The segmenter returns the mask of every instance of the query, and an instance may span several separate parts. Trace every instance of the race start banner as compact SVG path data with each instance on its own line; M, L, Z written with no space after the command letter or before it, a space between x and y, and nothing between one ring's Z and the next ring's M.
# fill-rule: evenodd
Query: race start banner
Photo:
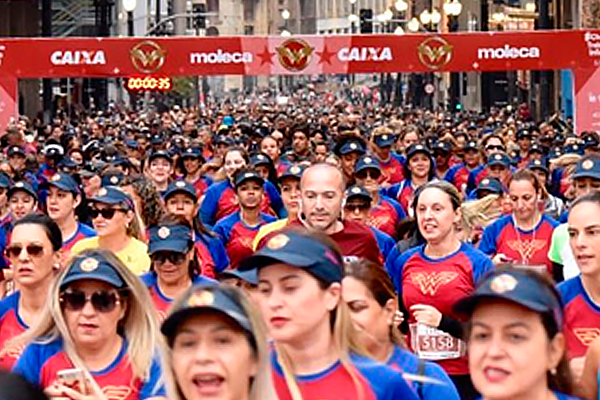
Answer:
M266 37L86 38L53 39L47 38L0 39L0 133L4 130L11 119L17 115L17 80L25 78L103 77L152 78L156 80L167 77L203 75L296 75L411 72L452 72L516 70L572 70L575 78L576 124L578 132L586 130L600 130L600 46L600 30L580 30L552 31L454 33L441 35L435 34Z

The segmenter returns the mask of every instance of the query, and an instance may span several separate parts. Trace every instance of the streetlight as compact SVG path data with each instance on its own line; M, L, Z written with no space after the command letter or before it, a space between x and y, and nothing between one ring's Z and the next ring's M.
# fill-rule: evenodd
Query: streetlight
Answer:
M407 27L409 31L413 32L417 32L419 29L420 23L419 25L419 20L415 17L414 17L407 23Z
M128 36L134 36L134 25L133 12L135 9L137 5L137 0L122 0L122 4L123 8L127 13Z
M282 18L287 21L290 17L291 15L289 10L285 9L281 12L281 14Z
M431 23L432 19L432 14L428 11L430 10L425 9L420 15L419 17L420 21L423 25L428 25Z
M399 0L395 2L395 7L398 12L404 12L408 10L408 3L404 0Z
M397 26L394 31L394 34L398 35L402 35L406 32L404 30L401 26Z
M281 36L284 37L289 37L291 36L291 32L285 29L281 32Z
M359 16L357 14L356 10L356 6L357 0L349 0L349 2L351 6L351 15L349 16L349 20L351 24L351 34L355 34L356 32L356 25L360 20Z
M433 9L432 13L431 14L431 23L434 25L438 25L441 21L441 14L437 9Z
M462 7L463 7L459 0L448 0L444 3L443 8L445 13L450 16L455 17L456 17L460 15L462 11Z

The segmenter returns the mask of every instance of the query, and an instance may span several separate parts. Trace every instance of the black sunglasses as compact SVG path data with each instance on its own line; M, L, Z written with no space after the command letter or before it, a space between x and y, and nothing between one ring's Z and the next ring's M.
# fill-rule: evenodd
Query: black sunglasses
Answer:
M167 251L162 252L157 252L151 256L153 262L159 265L163 265L167 260L174 265L179 265L184 262L186 258L186 254L177 252Z
M344 206L345 210L354 212L355 210L364 211L368 210L370 207L370 205L368 204L347 204Z
M504 146L498 145L489 145L484 148L487 150L498 150L503 151L505 150Z
M66 309L73 311L81 311L89 300L95 310L102 313L107 313L113 311L120 302L119 296L115 292L109 291L98 291L88 296L83 291L77 290L68 290L63 292L60 298L60 301Z
M6 248L5 251L6 256L10 259L19 258L24 248L28 254L33 257L41 257L44 252L44 247L39 244L29 244L26 246L15 244L16 245L11 245Z
M369 177L372 179L377 180L381 176L381 172L377 170L364 170L357 173L356 174L356 178L361 179L365 179Z
M103 209L91 208L89 212L90 216L92 219L96 219L101 214L103 218L108 220L113 218L115 214L118 211L124 212L128 211L120 208L105 208Z

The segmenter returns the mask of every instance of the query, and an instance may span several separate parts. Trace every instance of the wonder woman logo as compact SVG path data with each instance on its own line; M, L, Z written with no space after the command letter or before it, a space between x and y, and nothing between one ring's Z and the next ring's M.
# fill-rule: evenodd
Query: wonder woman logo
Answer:
M573 332L578 339L584 346L588 347L596 338L600 336L600 329L596 328L574 328Z
M543 240L539 240L523 241L517 240L515 241L507 241L507 245L513 250L517 252L521 255L524 260L530 260L534 254L538 251L543 249L546 242Z
M131 394L132 390L129 386L106 386L102 388L103 393L105 394L107 399L112 400L124 400Z
M387 223L390 219L390 217L386 215L383 215L379 216L373 216L369 217L369 225L374 226L372 227L378 228L382 226Z
M444 271L446 272L437 272L427 273L425 272L411 273L410 276L412 283L418 285L422 293L426 295L428 294L432 296L436 295L437 292L440 286L445 285L451 282L458 277L458 273L454 272Z

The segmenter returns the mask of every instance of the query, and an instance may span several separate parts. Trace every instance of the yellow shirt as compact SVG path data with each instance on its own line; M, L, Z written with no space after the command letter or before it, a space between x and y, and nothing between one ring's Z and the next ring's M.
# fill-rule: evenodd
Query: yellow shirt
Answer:
M131 271L137 275L147 272L150 268L151 261L147 253L147 245L140 241L132 237L129 243L123 250L115 254ZM77 254L85 250L97 248L99 247L98 240L98 236L81 240L75 244L71 250L71 255Z
M278 220L268 224L261 226L253 242L253 250L257 250L258 245L263 238L273 232L280 230L284 228L288 225L288 219L287 218Z

